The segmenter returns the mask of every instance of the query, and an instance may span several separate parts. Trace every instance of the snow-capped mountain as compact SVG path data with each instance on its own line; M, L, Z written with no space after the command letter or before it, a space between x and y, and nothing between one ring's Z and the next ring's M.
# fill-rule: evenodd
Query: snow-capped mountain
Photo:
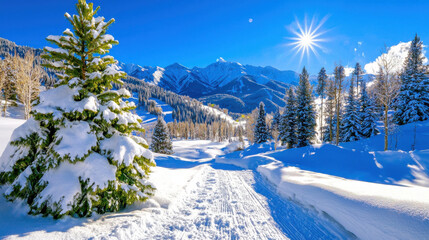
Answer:
M262 67L247 65L243 65L237 62L232 62L226 61L221 57L215 62L203 68L195 67L191 69L177 63L172 64L164 68L160 67L143 67L133 64L121 64L122 69L131 76L159 86L179 94L187 95L191 97L198 98L204 102L217 104L234 112L249 112L256 107L261 100L266 104L268 111L275 111L276 107L284 105L283 99L285 91L288 86L297 84L299 75L293 71L283 71L270 67ZM236 101L231 102L232 98Z

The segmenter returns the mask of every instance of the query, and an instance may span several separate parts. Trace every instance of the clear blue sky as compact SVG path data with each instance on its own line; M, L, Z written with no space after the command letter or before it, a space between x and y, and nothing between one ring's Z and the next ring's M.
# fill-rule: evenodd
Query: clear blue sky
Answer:
M110 52L120 61L155 66L166 66L176 61L188 67L199 66L203 67L215 61L219 57L232 61L263 66L269 65L284 70L293 70L298 71L305 65L314 74L324 65L330 73L336 63L352 66L357 60L364 64L374 60L380 53L384 45L391 46L403 41L409 41L415 33L419 34L424 42L429 40L429 1L370 0L358 1L312 1L298 0L290 1L268 0L173 0L94 0L95 5L101 5L100 15L117 20L109 32L121 43ZM75 13L74 5L76 1L66 0L19 0L5 1L0 2L2 9L0 16L0 36L14 41L18 44L41 48L47 44L45 38L52 34L60 34L65 28L70 27L63 16L64 12ZM309 18L315 17L320 20L325 16L329 17L321 30L329 30L322 36L329 41L321 43L325 50L319 52L318 58L313 55L299 63L299 56L294 56L290 46L284 45L291 42L288 38L294 36L286 27L294 23L296 18L303 23L305 15ZM249 18L254 19L250 24Z

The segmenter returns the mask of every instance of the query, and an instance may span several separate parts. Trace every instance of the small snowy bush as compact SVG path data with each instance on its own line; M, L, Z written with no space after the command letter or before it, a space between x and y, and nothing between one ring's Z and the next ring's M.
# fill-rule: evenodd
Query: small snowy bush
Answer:
M44 58L50 60L46 67L59 71L56 87L41 94L33 109L31 118L25 123L14 131L9 144L0 159L0 183L8 185L4 196L9 200L23 199L29 206L31 214L51 215L56 218L66 215L83 217L90 216L92 212L102 213L117 211L136 201L143 201L153 194L154 187L146 180L150 171L150 167L155 165L152 155L145 140L131 133L143 131L140 124L141 119L129 111L135 108L134 104L121 100L130 97L130 92L124 89L112 90L112 83L121 84L126 73L118 70L117 62L112 56L103 56L118 42L110 35L106 34L107 29L114 19L105 22L103 17L94 17L99 8L94 10L92 4L87 4L85 0L79 0L76 6L78 15L70 16L67 12L65 15L73 27L73 31L66 29L63 36L50 36L46 39L59 48L46 47Z

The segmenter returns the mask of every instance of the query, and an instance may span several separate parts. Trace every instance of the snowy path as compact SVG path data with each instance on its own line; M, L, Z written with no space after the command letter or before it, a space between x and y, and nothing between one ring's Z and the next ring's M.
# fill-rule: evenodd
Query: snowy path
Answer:
M24 213L17 214L12 205L1 199L0 204L0 211L3 215L2 220L9 219L0 228L0 238L14 239L18 238L31 239L349 239L355 237L325 216L319 216L314 210L302 208L297 202L282 199L265 180L255 171L239 169L230 165L217 164L209 160L219 154L224 145L215 143L183 141L175 144L177 151L176 156L166 157L158 156L158 165L150 178L158 187L157 195L147 203L131 206L123 212L93 217L89 219L64 218L58 221L46 218L28 216ZM201 163L202 158L207 160Z

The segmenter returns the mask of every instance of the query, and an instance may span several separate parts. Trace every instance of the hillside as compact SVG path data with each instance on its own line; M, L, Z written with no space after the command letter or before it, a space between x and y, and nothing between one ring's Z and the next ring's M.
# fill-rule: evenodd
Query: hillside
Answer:
M172 64L164 68L160 67L143 67L133 64L127 64L121 63L120 66L131 76L140 79L176 93L200 99L203 103L213 103L234 112L241 113L246 113L252 110L262 101L265 103L269 112L274 111L279 107L283 107L284 103L283 99L286 88L292 85L296 85L298 81L298 74L292 71L283 71L270 67L259 67L226 61L221 58L216 62L211 64L203 68L195 67L190 69L177 63Z

